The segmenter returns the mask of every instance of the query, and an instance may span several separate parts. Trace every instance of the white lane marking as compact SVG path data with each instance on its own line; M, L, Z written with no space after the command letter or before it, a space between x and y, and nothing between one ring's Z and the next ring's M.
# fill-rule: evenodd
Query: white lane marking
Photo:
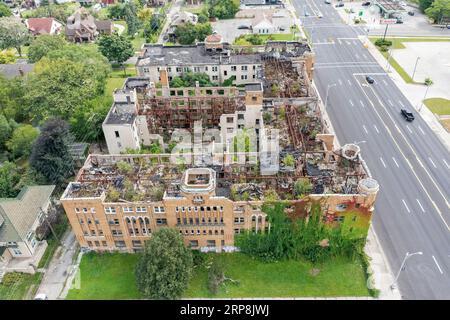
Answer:
M378 134L380 133L376 125L373 125L375 129Z
M434 167L437 168L435 164L431 158L432 157L428 157L429 160Z
M446 168L449 168L450 170L450 167L448 163L447 163L445 159L443 159L444 164L448 167Z
M362 100L360 100L360 103L362 107L366 107L365 106Z
M410 210L407 205L404 199L402 199L402 201L404 205L408 212L409 214L410 212Z
M352 83L351 82L348 78L348 82L351 87Z
M338 41L341 46L342 42L339 38L338 40Z
M341 79L338 79L339 84L342 85L342 83Z
M416 199L416 200L420 207L423 213L424 212L425 214L425 210L419 200L420 199Z
M389 104L392 106L394 106L393 102L389 99L388 100Z
M403 102L399 100L399 104L403 107L405 107L403 103L401 103Z
M355 57L358 58L359 58L359 55L355 53Z
M380 160L385 168L387 168L387 167L382 157L380 157Z
M436 259L434 256L434 254L432 257L435 263L441 274L443 274L443 272Z
M407 124L406 126L407 128L410 133L412 134L413 132Z
M385 86L388 86L388 82L387 84L386 80L383 79L383 82Z
M422 128L421 129L420 124L418 127L420 131L421 131L423 135L426 135Z
M354 106L354 104L350 98L349 103L352 105L350 106Z
M352 44L348 41L346 41L346 44L348 45Z
M365 125L363 125L363 128L366 133L367 135L368 133L368 131Z
M367 59L367 56L364 54L362 54L365 59Z
M392 158L395 163L398 168L399 166L399 165L394 157L392 157Z

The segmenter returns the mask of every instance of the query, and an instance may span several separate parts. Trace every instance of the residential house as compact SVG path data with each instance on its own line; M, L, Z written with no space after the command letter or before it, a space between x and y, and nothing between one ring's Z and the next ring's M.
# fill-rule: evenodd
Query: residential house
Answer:
M148 0L147 3L148 6L153 6L151 7L160 6L164 6L168 3L172 1L170 0Z
M175 36L175 31L177 27L178 26L189 22L195 25L198 21L198 16L195 14L186 11L182 11L177 13L173 16L172 21L168 30L167 33L169 40L174 42L176 41Z
M113 31L113 23L109 20L96 20L85 8L80 8L71 16L67 19L67 23L65 31L66 36L69 41L78 42L87 42L94 41L99 35L104 34L110 35Z
M33 272L28 264L37 265L47 245L46 240L38 241L36 234L36 230L41 224L50 207L50 197L55 187L54 185L48 185L46 186L30 186L23 188L16 198L4 199L0 199L0 269L11 271ZM21 261L25 263L21 265Z
M269 11L255 14L255 17L252 21L252 29L254 34L270 34L285 33L289 33L291 29L290 29L293 22L289 14L286 10L277 10L275 11Z
M57 21L53 18L30 18L26 20L25 19L25 23L30 32L35 36L36 36L44 34L53 35L58 34L61 32L62 28L62 24Z

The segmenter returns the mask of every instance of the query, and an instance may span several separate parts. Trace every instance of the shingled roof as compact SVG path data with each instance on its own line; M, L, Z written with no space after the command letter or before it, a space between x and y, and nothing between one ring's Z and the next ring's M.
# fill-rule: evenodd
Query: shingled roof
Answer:
M2 225L0 225L0 242L20 241L25 239L27 234L30 230L40 213L40 209L46 205L55 187L54 185L48 185L44 186L30 186L23 188L16 198L6 199L0 199L0 216L4 221Z

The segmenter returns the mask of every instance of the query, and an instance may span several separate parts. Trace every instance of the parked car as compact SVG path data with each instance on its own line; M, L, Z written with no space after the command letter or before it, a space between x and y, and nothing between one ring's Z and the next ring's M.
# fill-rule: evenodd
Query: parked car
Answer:
M414 11L408 11L407 13L409 14L407 15L414 16L415 12L414 14Z
M331 0L325 0L325 4L331 4Z
M41 294L37 294L34 299L35 300L48 300L48 298L46 294L44 293L39 293Z
M239 29L250 29L250 27L246 25L240 25L236 28Z
M324 16L320 13L319 12L317 16L319 17L317 18L322 18Z
M405 119L409 122L413 121L415 118L413 114L405 109L401 109L401 113Z
M334 6L337 8L342 7L344 7L344 3L340 2Z
M304 16L307 17L309 16L309 12L307 11L305 11Z
M366 76L366 81L370 84L372 84L376 81L370 76Z
M399 19L397 19L396 24L403 24L404 23L403 20Z
M371 2L369 1L362 3L362 6L370 6L371 4Z

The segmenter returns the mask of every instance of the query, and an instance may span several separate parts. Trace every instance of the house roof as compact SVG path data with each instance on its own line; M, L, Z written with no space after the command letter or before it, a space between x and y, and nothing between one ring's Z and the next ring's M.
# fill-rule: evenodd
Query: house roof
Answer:
M212 34L206 37L205 42L220 42L222 40L222 36L219 34L216 33Z
M273 27L272 20L271 16L267 16L267 15L263 13L264 14L258 14L252 21L253 28L257 27L261 28L264 27L269 28Z
M110 30L112 27L112 22L109 20L95 20L95 24L96 24L98 30Z
M27 234L40 214L40 209L46 205L55 187L54 185L47 185L45 186L32 186L24 187L16 198L6 199L0 199L0 215L4 221L3 225L0 228L0 242L19 241L25 239Z
M26 21L28 29L35 34L50 34L51 32L52 25L55 19L51 18L30 18L26 20Z
M0 74L9 79L14 77L21 76L21 70L23 74L26 74L32 71L34 67L34 64L21 63L18 63L14 64L0 64Z

